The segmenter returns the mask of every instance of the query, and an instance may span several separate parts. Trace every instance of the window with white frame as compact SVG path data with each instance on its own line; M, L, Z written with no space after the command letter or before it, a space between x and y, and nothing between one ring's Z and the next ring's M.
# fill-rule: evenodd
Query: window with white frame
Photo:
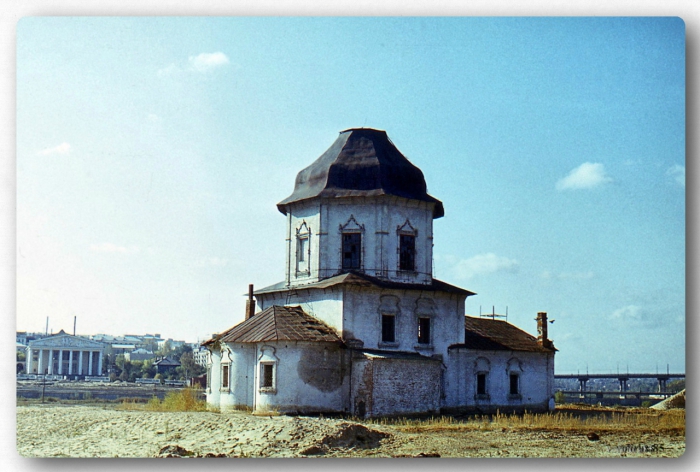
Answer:
M399 269L402 271L415 271L415 236L411 235L401 234L399 237L400 246L399 253Z
M359 270L361 267L361 255L362 235L358 232L348 232L342 234L342 270Z
M364 229L364 225L359 224L355 219L353 215L351 215L346 223L339 226L339 231L341 240L340 249L340 268L342 271L355 270L362 270L363 257L362 236Z
M305 221L296 231L296 269L297 275L308 274L310 269L310 237L311 233Z
M224 389L228 390L230 387L230 368L229 364L222 364L221 381L222 389Z
M276 386L275 377L275 363L271 362L260 362L260 387L261 391L266 391L268 392L275 391L275 384Z
M413 227L407 218L403 225L397 226L398 246L398 267L399 271L416 271L416 238L418 231Z

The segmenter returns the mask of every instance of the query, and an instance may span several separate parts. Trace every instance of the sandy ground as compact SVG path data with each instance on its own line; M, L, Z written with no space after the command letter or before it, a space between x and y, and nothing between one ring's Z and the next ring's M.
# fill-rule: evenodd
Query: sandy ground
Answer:
M426 457L679 457L685 450L685 433L656 433L648 431L617 432L596 431L600 439L592 441L587 438L588 431L541 431L494 428L485 425L483 429L413 433L407 432L398 427L330 418L275 416L256 416L243 412L155 412L118 410L111 406L82 406L38 404L17 407L17 450L24 457Z

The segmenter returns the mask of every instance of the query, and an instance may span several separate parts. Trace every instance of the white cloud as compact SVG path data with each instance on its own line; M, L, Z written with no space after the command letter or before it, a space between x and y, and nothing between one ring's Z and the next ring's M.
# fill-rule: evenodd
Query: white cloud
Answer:
M477 255L468 259L457 262L453 268L456 277L462 279L469 279L477 275L499 272L517 272L519 264L516 260L496 255L491 253Z
M166 76L171 75L180 71L180 69L176 64L172 63L167 66L158 70L157 73L159 77L163 77Z
M202 53L196 56L190 56L189 59L190 68L195 71L204 72L217 67L228 64L230 62L227 56L221 52L215 52L213 53Z
M637 321L641 320L641 316L642 308L636 305L629 305L616 310L612 313L612 317L618 319L625 321Z
M607 176L605 172L604 165L600 163L595 163L587 162L574 169L565 177L559 180L556 184L556 190L579 189L584 189L596 187L611 181L612 179Z
M69 154L72 148L69 143L64 142L54 147L44 149L38 152L39 155L45 155L43 156L52 155L65 155Z
M135 246L127 247L121 246L111 243L102 243L98 244L92 244L90 247L90 251L95 252L111 253L115 253L130 254L139 252L139 248Z
M658 326L663 322L664 314L663 312L650 311L649 309L634 304L625 306L614 311L610 317L621 322L627 326L631 326L646 327L646 328Z
M195 265L197 267L223 267L228 264L228 260L216 257L209 257L207 258L203 258L196 262Z
M561 272L557 274L553 274L549 271L544 271L540 276L545 279L549 279L556 278L562 280L586 280L594 278L594 273L592 271L576 272Z
M202 53L198 55L189 57L187 65L184 66L172 63L163 68L159 69L157 73L159 77L166 77L184 72L205 73L211 70L225 65L231 63L227 55L221 52L215 52L213 53Z
M148 121L152 122L157 123L161 121L161 118L157 115L153 113L149 113L147 116Z
M685 187L686 173L685 166L678 165L674 165L674 166L668 169L666 173L669 176L673 177L680 186Z

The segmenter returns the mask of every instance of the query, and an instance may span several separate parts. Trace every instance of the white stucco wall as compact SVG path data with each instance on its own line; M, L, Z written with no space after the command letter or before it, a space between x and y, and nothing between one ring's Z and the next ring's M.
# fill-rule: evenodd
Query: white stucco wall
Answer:
M448 345L463 342L464 334L463 316L464 308L464 295L441 292L428 292L413 290L368 289L349 287L345 293L343 308L343 337L362 340L365 348L407 351L415 351L427 356L438 354L446 357ZM395 324L396 342L392 344L381 343L382 330L381 321L381 313L392 314L396 317ZM431 317L431 343L427 346L418 343L418 317Z
M220 393L221 377L220 373L221 359L221 353L219 349L212 347L210 350L209 363L207 367L207 379L206 400L209 406L218 408L220 405Z
M554 353L548 353L517 351L483 351L459 348L451 349L446 363L447 369L445 382L446 396L445 406L453 408L464 407L475 407L487 410L502 409L506 408L536 410L546 410L550 399L553 395ZM487 396L479 398L476 394L477 372L487 372L486 382ZM519 374L520 397L510 396L510 379L508 374L512 371Z
M339 334L342 330L343 295L341 287L326 289L317 289L301 290L290 292L279 292L260 295L256 296L258 308L261 311L274 305L283 306L294 306L298 305L308 314L315 317L334 329L336 329Z
M299 202L288 206L286 240L286 279L292 286L310 283L338 274L342 271L341 253L343 228L362 232L362 270L369 275L396 281L412 283L430 283L432 275L432 250L433 246L432 217L433 204L391 196L332 199L316 199L306 202ZM399 240L398 231L400 227L407 231L415 230L415 271L400 271L398 255ZM297 233L304 224L311 230L310 247L309 273L299 273L297 269Z

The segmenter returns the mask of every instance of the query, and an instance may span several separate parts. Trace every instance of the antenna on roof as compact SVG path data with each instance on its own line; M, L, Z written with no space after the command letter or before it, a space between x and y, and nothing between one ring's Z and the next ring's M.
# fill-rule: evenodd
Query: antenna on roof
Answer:
M507 320L507 315L496 314L495 311L495 306L492 306L492 313L490 314L482 314L480 306L480 317L485 318L491 318L493 321L497 318L506 318Z

